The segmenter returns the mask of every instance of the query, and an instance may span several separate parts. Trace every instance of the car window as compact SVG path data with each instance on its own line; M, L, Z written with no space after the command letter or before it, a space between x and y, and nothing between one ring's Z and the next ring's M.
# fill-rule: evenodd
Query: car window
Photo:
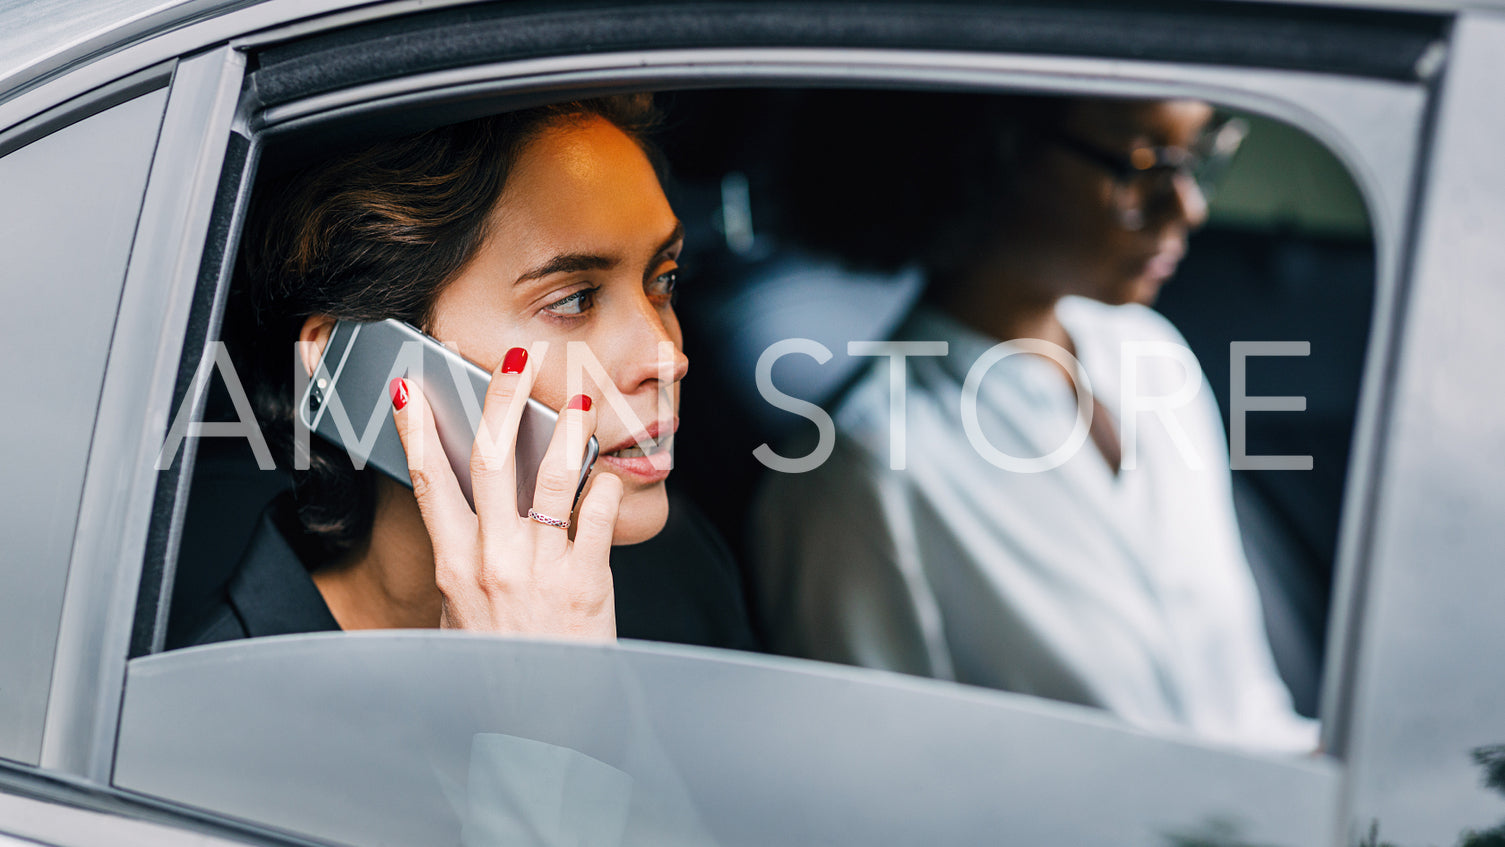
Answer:
M882 840L888 805L972 841L1009 824L974 814L996 796L1022 798L1005 809L1011 822L1105 769L1109 785L1141 788L1128 805L1067 821L1068 812L1043 816L1038 837L1071 842L1114 830L1132 843L1307 842L1322 839L1336 820L1339 764L1325 758L1249 756L1171 727L1153 735L1040 691L999 692L836 666L664 646L576 647L439 634L318 636L286 633L131 660L115 770L116 785L337 841L452 839L482 844L540 826L539 810L579 822L566 836L646 832L691 841L849 840L841 819L874 822L864 840ZM687 342L709 384L697 388L704 429L686 429L682 488L739 551L748 549L747 508L768 469L757 447L792 455L805 417L768 404L755 376L761 354L780 338L826 338L848 360L813 376L775 367L769 376L785 395L832 409L865 364L847 342L890 340L922 293L923 275L856 270L807 253L781 228L792 205L777 187L780 148L810 137L776 103L805 89L671 92L666 145L675 170L674 198L700 268L680 307L701 322ZM1303 486L1231 489L1258 592L1295 589L1280 625L1300 662L1275 669L1293 694L1305 678L1305 712L1315 713L1329 590L1342 485L1375 280L1394 259L1393 227L1406 182L1404 166L1362 194L1320 143L1261 112L1294 113L1251 94L1222 111L1255 127L1248 149L1283 163L1297 158L1327 179L1318 204L1279 198L1217 206L1179 269L1188 297L1162 304L1201 360L1222 407L1207 406L1231 428L1232 341L1289 341L1299 327L1280 318L1321 291L1312 281L1339 278L1326 292L1343 308L1345 336L1305 354L1286 349L1246 358L1245 394L1310 396L1335 441L1309 448L1322 467L1339 469L1312 508ZM244 442L205 440L182 527L184 557L197 548L213 572L177 565L173 615L186 623L223 590L258 519L254 509L286 491L287 477L255 469L256 455ZM263 176L291 170L329 148L434 123L452 104L441 99L412 114L376 109L341 137L341 123L296 125L320 105L282 101L290 124L258 140ZM1251 454L1305 455L1316 423L1291 435L1250 423L1243 433ZM742 785L782 802L807 794L809 816L772 821L736 796ZM771 274L795 298L779 333L753 325ZM1345 373L1291 381L1288 367L1261 372L1258 364L1315 357ZM234 388L221 385L206 414L236 418ZM971 773L985 790L950 802L922 786L966 787ZM1273 318L1254 339L1240 320L1253 303ZM485 110L482 84L448 115L467 118ZM1227 183L1267 186L1276 168L1232 173ZM814 774L782 795L775 774ZM1339 100L1343 86L1330 79L1307 92ZM1278 830L1258 810L1294 808ZM199 522L210 499L231 518ZM1135 781L1144 772L1175 774L1182 782ZM572 815L576 795L596 800L589 814ZM339 801L314 786L352 786ZM1272 410L1247 410L1253 422L1280 419ZM1278 563L1261 578L1257 550ZM588 707L600 702L625 713L606 717ZM432 692L455 679L450 701ZM767 718L774 737L751 731ZM518 787L541 772L558 776ZM1115 750L1130 764L1113 771Z
M888 272L806 236L818 222L795 223L804 204L823 203L826 217L856 217L863 203L900 211L903 181L930 178L917 158L908 161L920 176L861 171L842 176L839 162L806 150L829 142L857 108L890 120L951 119L977 108L1043 110L1064 107L1063 99L754 90L665 94L667 158L674 164L673 202L689 234L683 260L689 285L679 304L687 339L708 379L684 395L689 423L678 450L676 512L705 511L742 560L759 635L774 652L888 667L996 687L1031 690L986 643L1019 641L1009 622L1007 587L981 589L1000 598L985 611L946 608L944 579L1005 579L983 568L960 575L934 571L914 602L929 602L943 632L914 636L893 650L932 650L928 659L874 660L868 643L827 647L791 629L777 591L798 591L814 617L853 618L846 633L887 628L890 610L844 603L839 593L853 587L794 574L781 589L762 571L795 567L766 548L769 534L799 538L822 521L795 511L759 516L770 485L790 496L799 477L768 457L798 454L817 414L790 414L784 398L814 404L839 419L873 357L852 354L853 345L881 344L906 332L902 324L928 309L921 291L939 285L909 261ZM1225 466L1214 480L1152 477L1161 488L1207 484L1224 506L1199 519L1229 524L1211 543L1225 563L1229 589L1253 606L1248 638L1279 671L1266 679L1289 690L1294 714L1316 717L1339 517L1374 288L1373 244L1364 202L1345 170L1322 145L1284 122L1225 108L1215 125L1238 132L1226 175L1204 189L1213 201L1182 250L1188 253L1154 304L1171 322L1146 314L1135 327L1190 353L1206 374L1189 385L1217 419L1188 418L1211 463ZM243 439L208 439L199 458L177 575L169 647L195 643L205 630L205 610L250 602L232 597L244 575L242 554L265 504L287 500L288 468L264 468ZM1102 416L1126 426L1145 416L1145 439L1178 434L1148 407L1130 415L1118 372L1119 342L1080 336L1102 381ZM894 467L890 478L932 508L934 466L965 434L937 421L910 446L915 468ZM1079 529L1123 520L1115 543L1152 544L1130 515L1143 493L1096 512L1066 500L1049 508ZM866 484L848 471L826 473L829 508ZM1276 413L1248 397L1311 397L1305 412ZM825 364L777 352L792 341L817 344L836 360ZM1064 573L1089 564L1070 545L1039 563ZM288 148L266 152L262 191L274 191ZM1171 547L1133 554L1151 581L1173 578L1154 570ZM951 552L933 545L913 554L913 567L936 570ZM241 413L222 382L210 416L234 421ZM924 139L921 147L891 155L949 159L946 141ZM1063 699L1103 704L1099 694L1061 688ZM845 556L829 550L828 563L799 562L806 572L832 568ZM954 344L963 345L953 329L931 329ZM1270 468L1270 461L1311 465L1298 470ZM845 538L839 520L820 534ZM1317 355L1286 350L1293 338ZM882 570L842 578L881 580ZM772 360L766 386L755 374ZM1061 154L1046 140L1039 156ZM1108 647L1087 648L1089 664ZM913 406L905 414L929 415L929 407Z
M6 359L17 364L12 380L17 395L29 398L26 412L6 416L2 461L11 476L5 566L0 576L0 670L0 756L35 763L38 756L57 631L86 462L115 315L152 154L165 104L165 92L137 96L0 156L0 255L6 256L0 276L13 304L0 319Z
M1157 727L1178 741L1160 750L1115 721L1133 716L1049 701L1071 698L1022 688L1045 699L847 672L632 647L625 652L447 639L306 637L196 649L133 662L115 779L118 785L317 836L360 842L381 833L404 844L451 837L501 840L538 825L532 818L556 795L525 778L554 772L564 784L582 786L572 827L688 841L819 840L836 824L833 809L812 810L772 836L766 821L747 820L706 772L708 761L739 760L770 743L753 734L709 748L703 738L725 722L743 726L767 703L768 732L808 739L764 766L820 782L820 767L856 786L840 751L876 747L911 768L929 741L878 739L879 723L835 728L837 716L868 696L877 711L914 709L915 724L955 731L953 708L977 709L974 740L996 721L1007 737L1052 738L1098 763L1104 747L1126 744L1181 774L1198 772L1183 756L1228 756L1177 746L1198 737L1187 728ZM926 283L922 273L865 270L810 253L788 223L801 196L779 169L795 167L797 139L776 155L719 127L727 112L758 117L770 137L790 133L803 91L757 90L666 94L676 210L694 240L683 261L699 278L680 303L689 338L705 354L715 378L685 413L709 419L686 440L677 471L682 488L747 555L743 577L758 583L757 526L748 522L761 485L779 471L760 459L760 443L790 454L810 416L779 414L752 376L771 341L800 337L835 349L893 338ZM1201 357L1228 369L1230 342L1286 339L1299 327L1281 317L1323 282L1350 335L1317 341L1329 387L1323 407L1282 442L1258 424L1248 426L1249 452L1322 448L1312 433L1332 429L1338 448L1321 459L1342 480L1358 385L1360 361L1375 274L1365 206L1339 164L1307 136L1249 112L1225 111L1219 125L1255 124L1206 230L1195 236L1177 285L1192 291L1167 302ZM1315 716L1341 484L1311 493L1326 516L1314 527L1292 522L1289 494L1263 492L1255 481L1237 513L1253 570L1239 574L1266 615L1258 625L1271 681L1299 694L1304 715ZM252 621L256 603L276 603L274 585L251 591L245 563L264 559L263 504L287 498L287 470L257 469L254 451L243 443L207 441L200 450L174 599L182 631L193 632L203 607L229 602L250 636L297 633ZM1189 788L1157 786L1136 808L1103 813L1139 844L1196 834L1266 803L1306 802L1290 825L1317 831L1328 824L1332 764L1291 759L1233 766L1202 788L1222 796L1221 778L1263 786L1238 800L1205 798L1190 819L1158 808ZM423 673L464 677L439 709L488 718L470 723L389 695L411 667L399 658L406 649L435 649L440 662L467 660L508 668L489 675L431 665ZM836 411L859 370L848 355L846 377L772 375L777 392ZM722 680L694 697L734 701L731 691L758 691L746 714L650 701L709 673ZM1323 200L1315 212L1274 182L1270 160L1333 174L1334 191L1299 184ZM1010 775L983 765L994 752L924 766L999 794ZM360 807L381 812L339 821L325 813L312 783L352 786ZM1319 392L1286 368L1245 391L1266 394ZM279 775L275 792L249 795L212 776L223 771L257 782ZM912 776L890 773L861 791L869 800L901 794ZM347 670L338 705L318 685L331 661ZM188 703L203 725L163 719L153 703ZM207 414L235 420L234 389L223 383ZM967 818L945 837L970 841L999 823ZM975 645L998 633L998 627L983 620L951 634ZM943 817L921 797L901 818L933 824ZM348 714L344 732L330 736L311 712ZM1239 835L1295 844L1310 836L1256 829ZM873 98L875 94L810 93L825 108L843 109L842 97ZM281 175L275 146L264 153L264 187ZM1231 407L1228 376L1212 377L1225 416ZM617 710L604 734L590 703ZM1266 194L1239 205L1239 184L1260 186ZM915 473L927 472L926 444L914 444ZM1282 255L1306 251L1313 264L1285 266ZM391 762L417 759L426 766L397 775ZM404 715L423 728L416 737L395 729ZM774 650L791 651L761 618ZM840 319L808 303L843 304ZM874 838L894 821L870 816ZM960 666L943 676L978 685ZM583 707L564 714L548 704L566 700ZM1328 545L1314 555L1304 530ZM192 749L199 765L187 766L177 751ZM1261 272L1238 275L1253 255ZM1020 810L1044 801L1017 794ZM1056 564L1065 571L1084 565L1067 557ZM359 657L379 648L384 665ZM170 648L197 643L168 636ZM852 706L831 705L837 690Z
M1332 762L1248 757L1124 731L1092 710L867 671L640 643L609 648L430 633L292 636L178 651L137 660L126 692L116 785L338 843L411 845L598 844L752 845L775 844L986 843L1005 833L1029 843L1106 843L1163 847L1182 843L1316 844L1330 833L1338 783Z

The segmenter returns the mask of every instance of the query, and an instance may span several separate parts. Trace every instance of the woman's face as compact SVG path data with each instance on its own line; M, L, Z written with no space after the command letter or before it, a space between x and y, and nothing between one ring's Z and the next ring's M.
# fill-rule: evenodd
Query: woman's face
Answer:
M597 412L601 455L592 474L615 473L625 487L614 543L631 544L651 538L664 526L668 508L664 483L671 463L667 448L654 452L653 444L669 438L677 427L678 383L687 370L680 329L671 301L683 231L645 154L631 138L605 120L592 118L550 127L527 145L514 166L489 222L489 233L474 258L439 295L429 330L439 340L457 344L463 356L494 370L511 347L529 347L538 376L532 396L558 410L577 392L589 395ZM539 341L548 342L547 352L540 356Z
M1046 140L1030 178L1021 186L1022 198L1013 226L1016 236L1009 240L1037 272L1036 278L1049 279L1055 288L1053 294L1075 294L1114 304L1152 302L1185 253L1188 233L1206 219L1206 202L1190 175L1179 172L1159 196L1147 196L1140 229L1127 228L1115 199L1115 178L1101 165L1060 144ZM1083 144L1123 156L1140 147L1191 147L1214 114L1210 105L1199 101L1137 101L1081 100L1071 106L1060 127L1063 134Z

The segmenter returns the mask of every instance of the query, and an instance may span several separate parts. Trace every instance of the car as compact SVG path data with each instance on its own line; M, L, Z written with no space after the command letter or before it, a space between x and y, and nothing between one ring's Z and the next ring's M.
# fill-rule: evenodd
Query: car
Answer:
M0 6L0 321L7 376L5 567L0 570L0 844L859 844L978 843L1300 845L1492 844L1505 839L1505 676L1495 670L1505 647L1505 501L1498 481L1505 426L1498 395L1505 266L1505 108L1505 2L1373 2L767 3L438 2L329 0L34 0ZM1015 693L787 657L646 642L588 645L429 631L299 634L169 650L175 611L217 586L257 504L286 481L252 472L247 443L213 377L241 228L260 178L337 145L579 95L653 89L687 114L665 137L680 170L676 202L708 279L694 313L708 369L733 376L716 399L738 425L703 444L685 489L735 543L759 466L751 452L801 425L750 400L759 351L795 327L757 323L789 302L814 310L799 332L831 341L884 337L916 292L901 279L875 287L790 264L758 193L774 141L799 142L801 127L778 123L780 99L821 88L1203 98L1265 127L1264 165L1245 159L1244 200L1221 208L1182 271L1205 284L1169 290L1163 308L1182 327L1227 405L1247 364L1251 391L1308 396L1310 417L1254 413L1244 431L1254 452L1316 454L1312 476L1253 468L1239 474L1240 515L1285 679L1322 721L1321 752L1283 757L1129 727L1105 712ZM829 405L857 371L851 356L771 374ZM1304 361L1267 372L1228 353L1236 340L1311 341ZM859 326L835 326L829 304L857 290L873 296Z

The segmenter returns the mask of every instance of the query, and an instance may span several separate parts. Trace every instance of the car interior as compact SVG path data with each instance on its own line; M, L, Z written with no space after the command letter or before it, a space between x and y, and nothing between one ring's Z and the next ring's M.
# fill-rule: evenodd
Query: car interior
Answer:
M1313 472L1242 470L1234 472L1235 498L1246 551L1256 578L1276 659L1300 713L1316 715L1339 518L1373 297L1375 252L1364 202L1341 163L1308 134L1270 118L1246 113L1252 130L1176 277L1155 305L1186 337L1210 381L1229 426L1230 342L1245 340L1310 340L1311 356L1256 358L1247 366L1249 395L1305 395L1304 414L1250 413L1247 446L1251 455L1312 455ZM693 373L684 393L675 472L670 483L677 507L702 510L736 551L744 548L748 508L765 469L753 456L754 448L797 440L808 421L765 404L754 387L753 363L773 339L815 338L836 353L823 365L792 356L773 371L780 389L830 410L857 378L865 360L845 355L846 341L888 339L924 289L922 274L856 271L790 246L777 173L803 134L794 117L809 88L736 88L659 93L666 119L657 136L671 166L666 191L686 228L685 279L678 305ZM172 589L166 647L176 647L209 597L221 590L264 504L291 484L285 472L260 470L245 439L205 438L198 445ZM440 109L391 121L279 134L261 151L257 185L342 144L455 119ZM204 414L205 421L237 419L223 383L215 380ZM873 180L903 179L899 171L873 174ZM945 155L944 139L937 139L935 155Z

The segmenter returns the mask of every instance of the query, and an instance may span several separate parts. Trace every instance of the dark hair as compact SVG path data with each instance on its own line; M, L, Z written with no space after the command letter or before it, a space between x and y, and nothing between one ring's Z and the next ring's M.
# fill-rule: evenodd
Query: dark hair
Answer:
M649 94L614 96L538 107L450 125L400 138L381 141L299 170L258 191L248 218L226 339L239 364L246 367L249 396L279 466L293 468L293 343L307 317L317 314L362 321L396 318L427 329L438 294L470 261L486 237L488 219L523 148L547 129L593 118L605 119L635 140L658 170L662 164L647 135L659 120ZM322 560L351 549L368 539L374 516L375 488L372 470L355 471L345 451L314 438L308 470L292 470L298 520L307 537L299 540L311 558Z
M992 237L1002 214L1010 208L1019 176L1029 165L1042 137L1058 128L1070 100L1056 97L959 93L841 91L809 93L796 111L792 126L801 138L792 148L782 176L781 196L787 199L782 235L789 243L836 257L853 267L890 272L909 264L923 265L935 278L955 271Z

